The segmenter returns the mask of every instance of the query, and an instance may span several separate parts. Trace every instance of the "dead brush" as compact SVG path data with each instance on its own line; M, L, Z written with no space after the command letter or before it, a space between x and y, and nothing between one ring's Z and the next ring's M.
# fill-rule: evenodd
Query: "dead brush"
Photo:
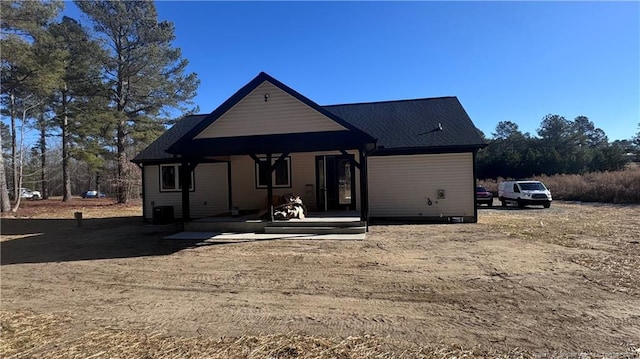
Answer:
M340 359L391 358L534 358L533 354L516 348L502 352L484 350L480 348L466 348L456 345L422 346L416 344L396 342L372 335L360 335L343 338L329 338L312 335L292 334L276 334L230 338L191 338L167 336L157 332L144 333L137 331L103 328L76 335L70 333L73 326L68 318L58 315L46 315L24 312L13 312L1 311L0 316L2 324L2 340L0 346L4 358L187 358L336 358Z
M546 210L533 212L529 211L514 211L511 217L505 217L498 214L486 213L479 222L494 231L506 234L518 240L527 241L539 241L571 248L579 248L588 250L579 255L571 256L568 260L597 272L597 277L584 278L612 292L618 291L634 294L640 291L640 258L638 254L638 226L635 220L640 210L637 205L594 204L589 206L580 204L566 204L565 206L577 209L570 214L565 211ZM588 251L598 247L600 251L597 257Z
M418 344L396 342L373 335L361 335L344 338L329 338L312 335L292 334L272 334L268 335L214 338L189 338L164 335L158 332L145 332L116 329L102 328L74 336L70 334L70 319L59 315L45 315L23 312L13 313L2 310L0 317L2 324L2 340L0 346L4 358L117 358L244 358L248 359L261 358L285 359L292 358L318 358L356 359L375 358L385 359L402 358L445 359L452 358L469 358L524 359L566 357L559 353L533 353L517 348L499 350L487 350L480 347L466 348L456 345L422 346ZM630 347L628 354L622 353L603 354L586 352L580 354L579 358L588 359L621 358L634 358L640 351Z
M554 200L558 200L626 204L635 204L640 203L640 167L630 167L620 171L586 173L582 175L576 174L560 174L551 176L545 175L535 176L530 179L541 181L551 190ZM498 192L498 184L506 179L500 177L496 179L486 179L478 182L497 197Z

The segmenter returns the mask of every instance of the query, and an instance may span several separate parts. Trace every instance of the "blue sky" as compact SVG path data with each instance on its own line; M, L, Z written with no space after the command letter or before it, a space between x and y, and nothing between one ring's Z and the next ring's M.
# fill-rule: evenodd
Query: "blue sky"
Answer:
M209 113L263 70L320 105L446 96L457 96L478 128L490 137L498 122L508 120L517 123L522 131L535 134L543 116L550 113L572 119L580 115L586 115L613 140L630 138L637 132L640 119L640 2L224 2L189 2L161 1L156 3L160 19L174 22L176 30L175 44L190 62L189 71L198 73L201 83L196 100L202 113ZM67 2L65 13L75 18L79 16L74 4Z

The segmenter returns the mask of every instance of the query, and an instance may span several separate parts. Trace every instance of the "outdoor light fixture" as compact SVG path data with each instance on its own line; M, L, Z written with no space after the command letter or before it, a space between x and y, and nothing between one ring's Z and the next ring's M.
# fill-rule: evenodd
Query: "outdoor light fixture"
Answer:
M269 96L269 94L265 94L264 97L264 101L267 102L268 102Z

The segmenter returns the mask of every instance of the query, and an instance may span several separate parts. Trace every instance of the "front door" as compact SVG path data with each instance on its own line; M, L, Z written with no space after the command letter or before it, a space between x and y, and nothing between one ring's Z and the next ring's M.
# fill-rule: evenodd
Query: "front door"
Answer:
M316 156L316 168L317 196L318 210L351 210L355 209L355 175L352 155L332 155L330 156Z

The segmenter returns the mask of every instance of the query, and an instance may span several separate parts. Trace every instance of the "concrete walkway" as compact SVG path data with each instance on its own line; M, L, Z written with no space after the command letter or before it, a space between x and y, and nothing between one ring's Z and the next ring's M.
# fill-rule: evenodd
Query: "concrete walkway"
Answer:
M207 242L225 242L236 241L240 242L249 241L270 240L289 239L298 240L302 239L311 240L365 240L365 233L351 234L294 234L296 233L282 234L252 233L227 233L205 232L181 232L179 233L164 237L164 239L171 240L199 240Z

